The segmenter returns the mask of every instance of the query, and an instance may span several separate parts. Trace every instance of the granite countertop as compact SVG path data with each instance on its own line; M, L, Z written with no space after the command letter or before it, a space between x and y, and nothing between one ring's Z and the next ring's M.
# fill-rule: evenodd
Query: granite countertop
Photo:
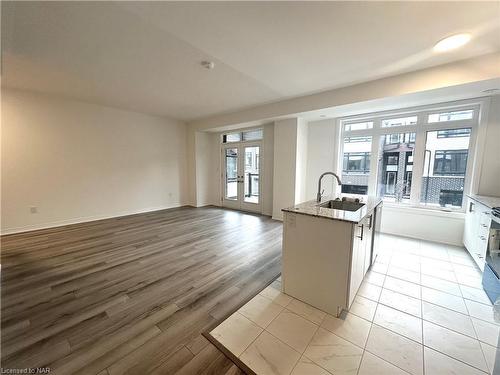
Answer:
M320 203L316 202L316 200L312 200L298 204L292 207L282 209L282 211L318 217L330 219L355 223L359 223L361 221L371 213L372 213L377 206L382 203L382 199L377 197L369 196L363 196L360 200L360 202L365 204L363 207L356 211L347 211L320 207L319 204L323 203L329 200L333 200L337 197L324 197ZM339 197L342 198L343 194Z
M490 208L499 207L500 207L500 197L496 197L484 196L472 194L468 194L469 197L481 203Z

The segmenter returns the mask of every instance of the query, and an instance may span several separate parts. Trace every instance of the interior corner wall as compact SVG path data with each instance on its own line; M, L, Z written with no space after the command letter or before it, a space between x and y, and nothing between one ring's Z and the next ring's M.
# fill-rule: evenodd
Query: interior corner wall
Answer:
M17 232L181 206L187 202L186 161L186 127L184 123L164 118L92 104L19 90L2 89L2 133L1 146L2 234ZM36 207L38 212L31 213L30 207Z
M496 95L491 98L489 109L489 113L487 117L486 140L484 146L482 164L478 190L478 194L483 195L500 197L500 159L499 155L500 125L500 95Z
M269 216L273 216L273 193L274 171L274 123L263 125L264 133L263 146L262 187L261 185L262 191L262 213Z
M207 132L195 132L195 153L196 187L196 201L195 206L200 207L210 205L220 205L220 149L219 134Z
M298 118L293 118L276 121L274 124L274 160L273 183L273 212L272 217L280 221L283 217L281 209L295 205L296 168L297 144L297 128Z
M336 141L336 119L327 119L308 123L308 136L307 141L308 145L307 152L307 162L306 189L305 200L311 200L316 198L318 178L323 173L327 171L335 171L335 167L334 162L336 158L335 153L337 152ZM325 190L324 194L329 195L335 192L334 180L331 176L327 176L323 179L322 186Z
M296 154L296 167L295 190L295 204L297 204L306 201L307 170L308 134L308 127L307 122L299 118L297 121L297 131Z

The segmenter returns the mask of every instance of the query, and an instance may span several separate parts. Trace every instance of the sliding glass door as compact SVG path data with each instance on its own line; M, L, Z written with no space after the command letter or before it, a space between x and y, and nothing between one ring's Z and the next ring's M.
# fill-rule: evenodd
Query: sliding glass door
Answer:
M223 206L231 208L257 212L261 212L261 145L259 141L256 143L252 143L225 145L222 148L222 178Z

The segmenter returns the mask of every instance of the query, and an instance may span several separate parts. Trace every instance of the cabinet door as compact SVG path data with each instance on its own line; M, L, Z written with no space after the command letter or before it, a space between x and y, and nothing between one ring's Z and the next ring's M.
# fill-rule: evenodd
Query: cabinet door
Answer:
M371 256L373 241L374 214L370 214L364 221L364 231L363 235L364 249L365 254L364 259L363 278L367 272L370 266Z
M352 251L352 256L351 267L349 297L349 306L351 305L354 298L358 290L361 283L363 277L362 274L363 270L364 258L362 254L364 255L364 251L362 251L362 245L360 227L355 223L353 228Z
M477 252L477 241L478 235L477 230L478 224L477 209L477 205L475 201L469 198L467 203L465 219L465 224L463 241L465 246L473 258Z

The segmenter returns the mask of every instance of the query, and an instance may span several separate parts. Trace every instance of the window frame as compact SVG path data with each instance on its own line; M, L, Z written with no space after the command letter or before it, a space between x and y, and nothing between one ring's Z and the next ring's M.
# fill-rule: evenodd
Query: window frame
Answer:
M488 106L485 98L476 99L430 105L390 111L378 112L355 116L343 117L338 119L338 148L336 171L342 174L343 152L344 138L353 137L372 136L372 142L370 169L370 174L368 184L368 194L373 196L377 194L378 168L378 162L382 155L380 144L381 137L391 134L400 133L415 133L415 144L413 154L413 161L410 199L406 202L395 203L391 202L383 202L389 206L396 207L409 207L433 210L465 212L465 196L473 191L472 182L480 163L475 160L481 157L476 151L476 147L481 118L485 118L483 113ZM465 178L462 207L455 209L440 207L432 207L420 202L425 157L424 153L427 139L427 132L445 130L463 129L465 128L471 129ZM428 123L429 115L435 113L470 109L474 110L472 119L447 121ZM417 115L417 124L387 127L382 127L382 121L396 118L413 116ZM345 131L345 123L369 122L373 120L373 127L369 129Z
M456 154L465 154L466 156L466 160L468 160L469 149L454 149L452 150L435 150L434 156L433 167L433 176L443 176L458 177L465 176L467 172L467 161L465 166L466 170L465 169L464 173L460 172L436 172L436 168L438 165L436 162L437 157L438 153L442 154L443 159L446 160L446 155L449 154L451 155Z

